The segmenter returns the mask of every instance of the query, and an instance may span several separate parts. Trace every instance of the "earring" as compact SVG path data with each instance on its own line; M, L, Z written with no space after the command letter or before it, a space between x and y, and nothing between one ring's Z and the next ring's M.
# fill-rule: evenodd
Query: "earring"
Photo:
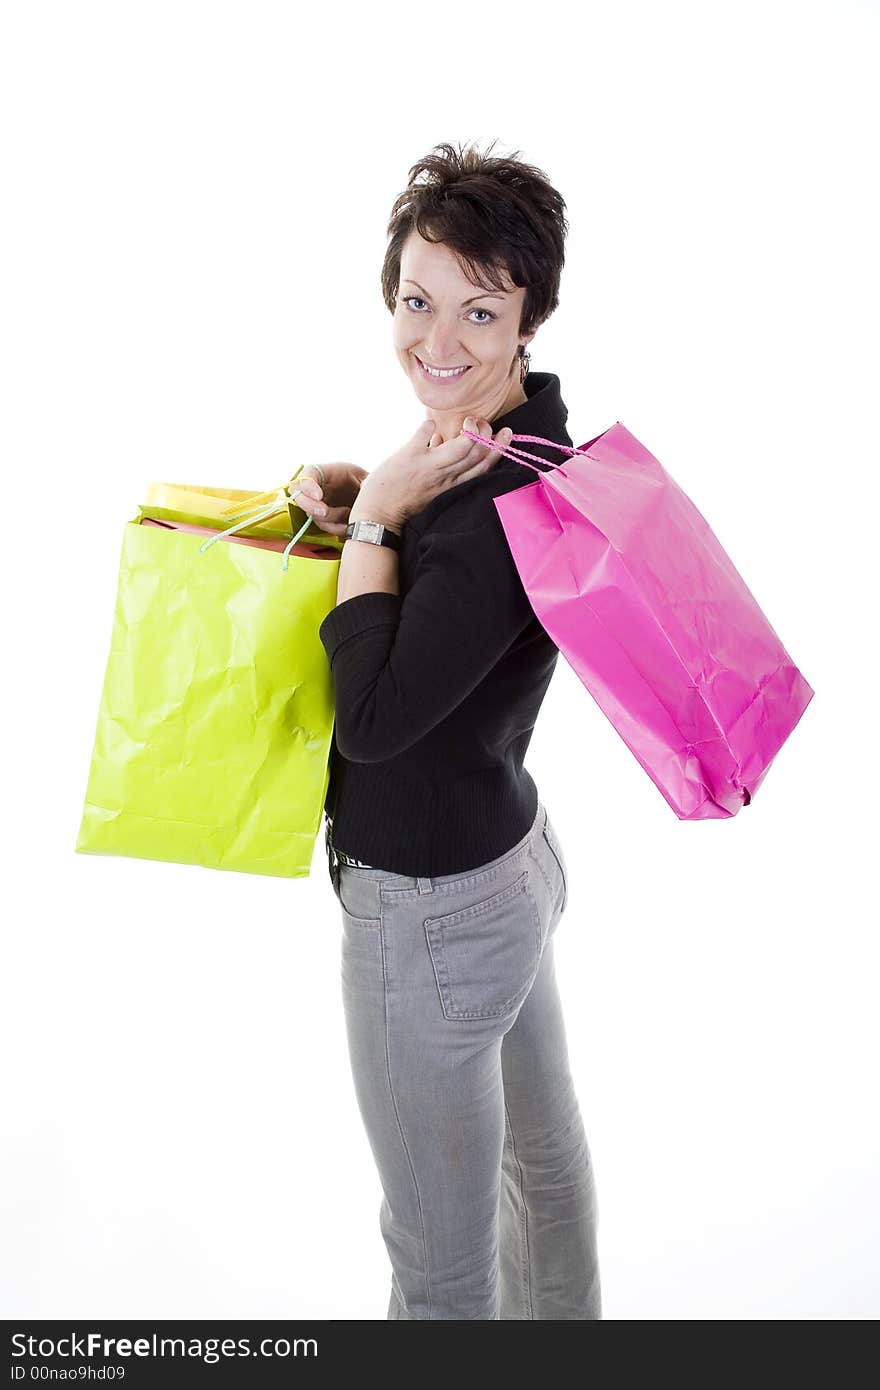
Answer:
M529 371L530 357L530 353L523 348L520 355L520 383L523 383Z

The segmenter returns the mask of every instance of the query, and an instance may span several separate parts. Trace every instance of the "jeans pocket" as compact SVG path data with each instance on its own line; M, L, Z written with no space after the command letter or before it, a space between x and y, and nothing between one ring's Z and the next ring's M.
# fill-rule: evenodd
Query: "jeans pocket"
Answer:
M381 910L378 904L378 892L376 880L367 880L354 869L344 864L339 864L336 888L336 895L342 909L344 921L357 926L377 927L381 925Z
M485 1019L507 1014L523 1000L533 982L540 963L542 940L540 916L529 885L529 868L524 869L513 882L488 897L481 898L447 914L424 919L424 927L444 1016L450 1020Z

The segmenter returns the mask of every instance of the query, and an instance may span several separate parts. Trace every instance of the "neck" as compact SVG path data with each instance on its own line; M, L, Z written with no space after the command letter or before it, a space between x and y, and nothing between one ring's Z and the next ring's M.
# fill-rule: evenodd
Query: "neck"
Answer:
M487 405L481 402L463 411L448 412L432 411L426 413L426 418L434 419L441 443L445 443L459 435L467 415L492 421L501 417L528 399L517 370L516 377L507 389L504 399L497 404L491 402Z

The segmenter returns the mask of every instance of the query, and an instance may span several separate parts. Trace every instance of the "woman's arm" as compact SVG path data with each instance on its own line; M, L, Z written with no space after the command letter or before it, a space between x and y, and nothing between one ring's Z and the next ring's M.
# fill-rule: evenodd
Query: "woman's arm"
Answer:
M327 614L318 631L334 676L336 741L343 756L354 762L379 762L397 755L420 739L462 703L498 663L534 615L508 546L490 494L479 517L469 504L462 531L432 532L420 538L413 582L403 598L396 588L377 592L372 574L369 589L354 593ZM366 567L397 566L396 555L368 557ZM353 584L360 582L357 557L352 563ZM359 550L386 549L362 545Z
M381 592L399 596L399 554L390 547L361 541L347 540L342 548L338 574L337 605L352 597L368 592ZM358 498L350 510L349 522L363 519L382 522L399 536L402 529L377 513L376 509Z
M349 522L361 519L380 521L400 536L405 518L417 512L447 487L488 472L501 455L501 450L471 440L464 433L464 429L491 437L490 421L468 416L464 422L463 436L438 444L434 420L424 420L405 445L364 479L349 512ZM337 606L350 598L369 592L399 595L398 556L390 547L361 542L347 543L343 546L338 579ZM498 432L498 440L502 448L509 442L511 431L507 428Z

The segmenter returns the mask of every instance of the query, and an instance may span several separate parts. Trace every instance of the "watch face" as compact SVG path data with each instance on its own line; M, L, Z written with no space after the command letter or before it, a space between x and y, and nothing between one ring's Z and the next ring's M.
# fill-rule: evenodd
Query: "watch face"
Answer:
M379 542L381 539L381 527L379 523L368 521L360 521L359 526L358 535L369 541Z

